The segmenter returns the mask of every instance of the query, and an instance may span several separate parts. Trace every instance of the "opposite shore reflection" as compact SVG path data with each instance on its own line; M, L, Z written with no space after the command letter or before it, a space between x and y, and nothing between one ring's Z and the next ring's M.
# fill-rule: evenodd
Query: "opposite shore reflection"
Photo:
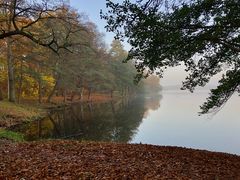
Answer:
M71 106L53 110L49 115L49 116L41 120L30 123L18 128L17 130L25 134L26 139L31 141L33 140L53 138L56 139L72 139L94 141L101 141L124 142L130 142L137 131L143 119L147 117L149 110L157 110L160 106L160 102L161 96L159 95L151 97L141 97L130 99L126 98L118 101L111 101L106 103L92 104L91 103L77 104Z

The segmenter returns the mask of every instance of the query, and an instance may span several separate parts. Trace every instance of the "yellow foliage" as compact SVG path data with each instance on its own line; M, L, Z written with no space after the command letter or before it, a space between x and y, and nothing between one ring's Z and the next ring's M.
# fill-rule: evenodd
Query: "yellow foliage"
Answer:
M47 84L44 84L48 87L53 87L55 82L55 80L52 76L48 76L44 75L46 76L42 76L42 80Z

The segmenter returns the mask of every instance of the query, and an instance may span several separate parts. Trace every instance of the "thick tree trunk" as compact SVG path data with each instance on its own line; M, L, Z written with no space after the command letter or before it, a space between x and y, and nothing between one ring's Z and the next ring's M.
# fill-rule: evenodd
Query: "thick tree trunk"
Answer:
M12 44L10 38L7 38L7 57L8 73L8 98L10 102L14 102L16 101L15 92L15 87L14 70L14 65L12 52L11 45Z
M16 101L15 92L15 87L14 70L14 62L13 58L12 49L11 50L12 43L10 38L6 38L7 48L7 57L8 75L8 99L10 102L14 102ZM9 14L8 17L9 18L7 24L8 31L11 31L11 26L12 26L11 22L13 14L13 8L10 8ZM14 7L12 6L14 2L11 2L11 7Z

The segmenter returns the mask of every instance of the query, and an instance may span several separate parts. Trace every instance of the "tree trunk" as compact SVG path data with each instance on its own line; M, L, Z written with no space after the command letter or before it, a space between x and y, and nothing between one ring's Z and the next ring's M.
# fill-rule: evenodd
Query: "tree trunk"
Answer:
M14 67L13 56L11 47L12 43L10 38L8 38L6 39L7 47L7 57L8 75L8 99L10 102L14 102L16 101L15 92L15 86L14 71ZM8 31L11 31L11 26L12 26L11 22L13 14L13 8L11 8L9 13L8 18L9 18L7 24ZM11 7L14 7L12 6L14 2L11 2Z
M91 94L92 89L90 87L88 90L88 100L90 100Z
M129 87L128 86L126 87L125 96L129 96Z
M89 102L88 105L88 107L90 114L91 119L93 119L93 111L91 102Z
M70 98L71 102L74 100L75 95L75 91L72 91L71 96L71 100Z
M83 98L83 96L84 88L81 88L80 93L79 101L80 99L80 102Z
M15 102L16 99L15 94L15 87L14 70L14 65L12 52L11 45L12 44L10 38L7 38L7 57L8 73L8 100L11 102Z
M20 102L20 101L22 94L22 89L23 75L23 61L21 60L20 76L19 83L18 95L18 99L17 100L19 104Z
M65 104L67 99L66 98L67 94L65 86L63 91L64 99L63 101Z

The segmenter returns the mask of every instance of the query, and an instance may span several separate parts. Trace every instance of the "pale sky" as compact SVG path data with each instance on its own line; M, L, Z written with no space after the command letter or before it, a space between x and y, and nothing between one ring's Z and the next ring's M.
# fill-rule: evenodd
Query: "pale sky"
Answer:
M90 21L94 22L97 25L98 29L100 32L105 34L105 40L108 45L110 45L114 37L114 34L112 33L106 32L105 28L104 27L106 24L106 22L100 18L100 10L103 9L106 13L106 9L105 0L70 0L70 5L74 8L78 10L78 12L86 14L89 17Z

